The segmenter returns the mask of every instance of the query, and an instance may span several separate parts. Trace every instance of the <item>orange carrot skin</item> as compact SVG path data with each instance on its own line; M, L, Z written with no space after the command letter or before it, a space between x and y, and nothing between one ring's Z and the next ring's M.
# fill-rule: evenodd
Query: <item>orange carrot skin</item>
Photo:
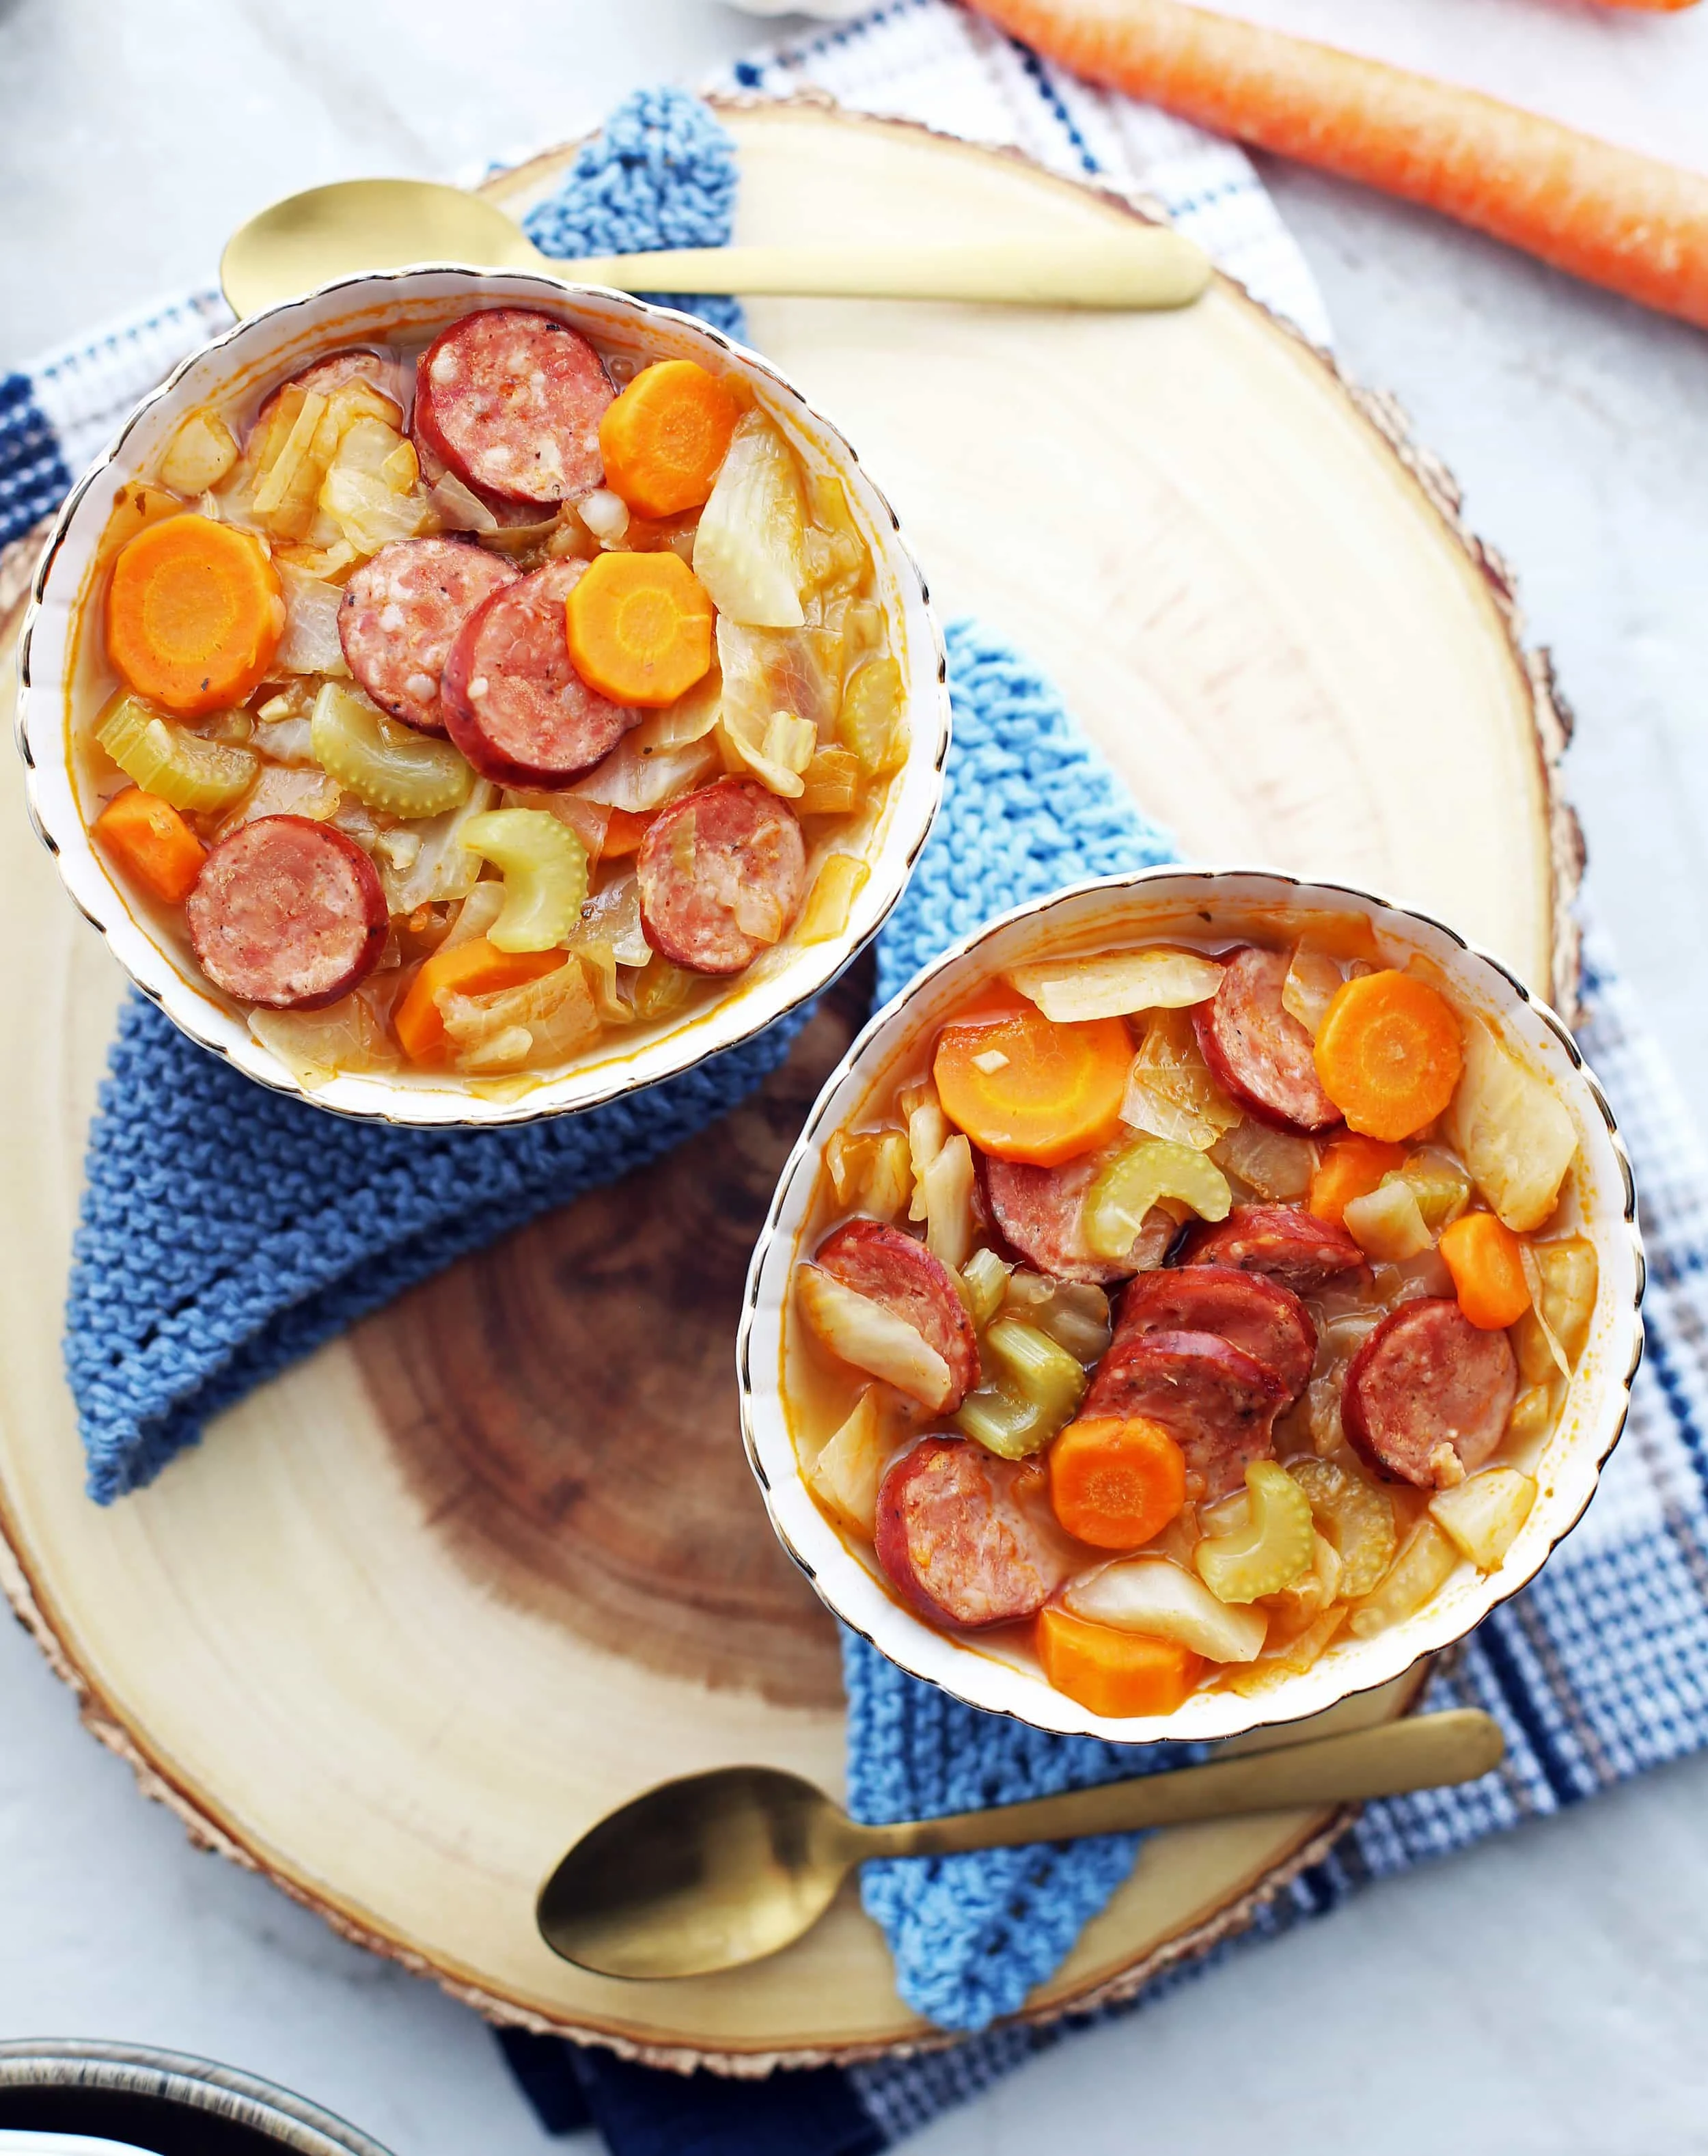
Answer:
M1708 328L1708 177L1607 143L1479 93L1172 0L972 0L1003 28L1085 78L1146 100L1213 131L1423 204L1536 255L1559 270Z
M1131 1549L1148 1542L1178 1515L1185 1502L1186 1468L1182 1448L1166 1429L1146 1418L1084 1418L1069 1424L1051 1445L1047 1461L1053 1509L1065 1532L1097 1548Z
M1337 1226L1343 1225L1346 1204L1375 1190L1387 1174L1403 1165L1408 1155L1403 1145L1367 1137L1354 1136L1336 1140L1327 1147L1311 1177L1305 1208L1313 1216Z
M982 1152L1039 1166L1054 1166L1104 1142L1116 1132L1132 1053L1131 1036L1120 1018L1058 1024L1030 1005L980 1018L962 1017L943 1028L934 1056L933 1074L945 1113ZM1008 1060L995 1072L981 1072L973 1057L994 1050Z
M1467 1213L1442 1232L1438 1247L1453 1279L1460 1309L1470 1323L1482 1331L1500 1331L1516 1322L1531 1306L1532 1297L1523 1270L1521 1239L1491 1212Z
M207 855L205 847L182 814L168 803L132 785L115 796L95 819L92 829L108 850L146 888L168 904L182 904L196 884Z
M1116 1719L1174 1712L1191 1692L1203 1669L1202 1658L1176 1642L1121 1631L1085 1620L1062 1609L1047 1604L1036 1620L1035 1645L1046 1676L1053 1686L1095 1713Z

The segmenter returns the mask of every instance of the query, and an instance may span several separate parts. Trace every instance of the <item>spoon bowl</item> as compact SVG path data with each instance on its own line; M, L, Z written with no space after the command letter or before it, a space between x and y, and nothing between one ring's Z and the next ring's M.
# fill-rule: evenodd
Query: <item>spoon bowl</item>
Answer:
M853 1866L872 1857L939 1855L1097 1835L1307 1805L1349 1802L1475 1779L1497 1765L1505 1747L1498 1724L1478 1710L1453 1710L1346 1733L1294 1741L1263 1751L971 1813L885 1825L856 1824L816 1786L784 1770L746 1765L705 1772L657 1785L601 1820L562 1859L537 1897L536 1919L544 1940L562 1957L598 1974L652 1980L710 1974L774 1954L802 1937L824 1915Z

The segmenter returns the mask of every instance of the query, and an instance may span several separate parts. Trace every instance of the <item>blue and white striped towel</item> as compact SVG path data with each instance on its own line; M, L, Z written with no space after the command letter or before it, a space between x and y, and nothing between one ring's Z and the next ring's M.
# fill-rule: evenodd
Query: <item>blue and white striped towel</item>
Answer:
M1475 1787L1372 1805L1331 1856L1280 1892L1254 1917L1251 1935L1269 1934L1333 1907L1356 1885L1565 1805L1703 1743L1708 1731L1708 1174L1671 1082L1592 941L1584 1043L1618 1106L1643 1186L1651 1260L1648 1360L1637 1381L1630 1430L1586 1520L1536 1586L1484 1626L1440 1696L1484 1704L1502 1721L1511 1749L1505 1769ZM941 0L898 0L874 18L737 68L732 86L771 95L813 84L858 105L1021 146L1054 170L1095 177L1159 199L1258 294L1323 343L1328 327L1307 272L1243 156L1162 116L1085 88ZM507 2046L543 2118L561 2130L593 2118L623 2156L741 2151L741 2156L867 2156L987 2085L1062 2034L1009 2025L931 2056L776 2078L767 2086L671 2080L543 2039L516 2039ZM226 316L212 291L162 307L0 383L0 537L15 536L47 511L140 393ZM905 1980L924 1994L943 1933L934 1928L930 1878L887 1913ZM905 1728L903 1749L920 1768L930 1747L980 1739L948 1726L934 1701ZM850 1677L877 1695L895 1673L855 1665ZM960 656L970 680L981 665L980 649L963 638ZM969 2020L964 1994L932 2006ZM987 680L974 701L1016 685Z

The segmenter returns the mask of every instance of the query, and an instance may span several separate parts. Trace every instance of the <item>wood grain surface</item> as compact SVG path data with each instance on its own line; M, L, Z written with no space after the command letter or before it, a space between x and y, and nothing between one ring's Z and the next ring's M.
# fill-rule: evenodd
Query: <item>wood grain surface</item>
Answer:
M851 973L759 1096L669 1159L461 1261L234 1408L152 1487L104 1512L88 1503L56 1337L87 1123L122 982L26 830L18 771L7 768L0 881L28 1025L0 1031L0 1173L9 1208L0 1270L0 1581L105 1741L207 1842L495 2017L573 2033L657 2062L740 2071L943 2041L897 1999L883 1942L850 1892L807 1942L755 1969L679 1985L615 1985L557 1962L532 1928L533 1892L562 1849L609 1807L664 1775L745 1759L768 1759L839 1788L844 1732L834 1627L772 1541L741 1454L731 1361L739 1295L752 1238L794 1130L862 1014L870 974ZM1508 578L1461 526L1449 480L1409 443L1392 409L1351 392L1325 359L1226 283L1179 316L1103 318L768 300L750 310L753 338L844 427L896 505L946 614L975 612L1039 662L1140 800L1198 857L1342 875L1442 915L1570 1007L1576 968L1567 910L1579 854L1553 775L1564 732L1542 660L1523 650ZM743 166L740 239L1096 233L1131 210L1004 155L793 104L726 110ZM1133 1876L1027 2010L1036 2019L1123 1993L1235 1926L1330 1838L1340 1822L1317 1813L1177 1830L1150 1842ZM568 151L493 184L512 208L551 184ZM1417 1674L1335 1712L1341 1725L1403 1710ZM23 548L0 570L0 613L21 595Z

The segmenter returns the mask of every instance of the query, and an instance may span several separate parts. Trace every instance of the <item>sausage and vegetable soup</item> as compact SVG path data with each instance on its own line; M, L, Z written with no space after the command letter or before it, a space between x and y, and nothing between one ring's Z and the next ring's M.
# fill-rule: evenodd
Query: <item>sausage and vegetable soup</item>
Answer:
M1030 1654L1052 1686L1102 1716L1166 1715L1200 1686L1258 1691L1420 1610L1461 1563L1497 1568L1537 1494L1525 1467L1555 1423L1589 1328L1598 1276L1593 1246L1573 1232L1575 1132L1562 1105L1480 1016L1455 1006L1419 966L1387 964L1363 920L1331 921L1290 947L1158 946L1025 964L990 985L938 1031L928 1063L867 1124L831 1139L813 1251L792 1283L805 1332L791 1400L811 1489L842 1530L865 1539L895 1594L932 1625L964 1633L997 1628L1003 1652Z
M811 470L741 382L677 358L639 367L541 312L502 307L465 315L423 347L341 350L277 386L252 413L197 411L167 444L153 476L120 496L98 565L95 693L74 728L105 856L297 1076L423 1066L483 1080L563 1065L612 1029L668 1017L779 945L840 935L867 873L859 852L890 775L905 761L901 684L868 547L839 480Z

